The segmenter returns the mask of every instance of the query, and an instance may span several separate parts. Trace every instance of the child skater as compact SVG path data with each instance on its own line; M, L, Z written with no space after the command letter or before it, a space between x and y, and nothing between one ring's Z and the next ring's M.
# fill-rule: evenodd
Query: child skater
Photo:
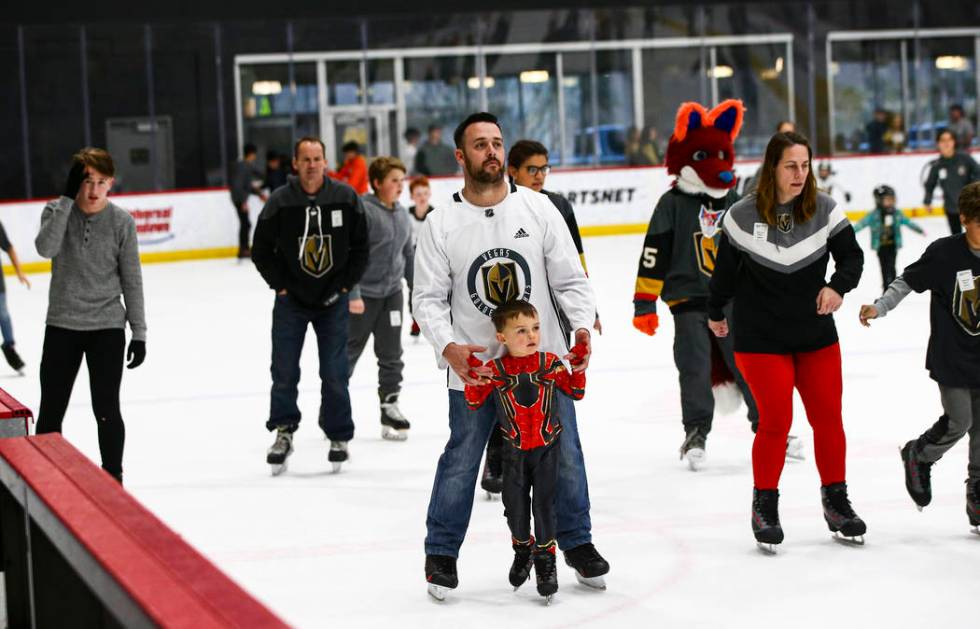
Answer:
M499 427L510 447L503 447L503 487L502 496L515 554L508 578L516 589L529 578L532 564L535 570L538 593L550 602L558 588L556 570L556 519L555 502L559 463L559 436L562 428L554 398L557 389L577 401L584 396L585 372L571 373L556 355L539 351L540 328L537 310L528 301L509 301L495 310L492 317L497 339L507 349L504 357L486 362L493 374L489 381L478 386L466 385L465 398L472 409L480 408L491 394L495 394ZM529 532L532 511L534 518L534 536ZM583 353L577 345L571 352L577 356ZM471 366L480 366L479 360L471 358Z
M854 225L855 233L869 226L871 233L871 247L877 252L881 268L884 292L896 277L896 263L897 251L902 247L902 225L906 226L920 234L926 233L922 228L896 209L896 198L894 189L887 185L879 185L874 190L875 209L869 212Z
M974 532L979 534L980 516L980 182L975 182L963 188L959 196L959 217L965 232L936 240L926 250L919 260L908 266L873 305L862 305L860 312L860 322L867 327L870 320L884 316L912 291L931 291L930 328L926 365L933 380L937 381L944 413L935 424L916 439L908 442L901 450L907 490L920 510L931 502L930 468L964 435L969 435L969 458L966 497L967 516Z

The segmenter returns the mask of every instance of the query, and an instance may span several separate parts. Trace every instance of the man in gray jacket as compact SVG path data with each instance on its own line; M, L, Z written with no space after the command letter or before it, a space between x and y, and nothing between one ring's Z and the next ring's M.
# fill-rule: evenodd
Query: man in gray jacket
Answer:
M144 362L146 331L141 273L135 222L129 213L109 201L108 194L113 184L114 166L111 156L103 149L85 148L75 155L63 196L47 204L42 213L40 230L35 242L39 255L52 259L52 275L40 372L41 398L36 434L60 432L72 389L82 358L86 358L103 468L121 483L125 431L119 401L125 343L125 326L128 321L133 334L127 354L128 368L135 368Z
M348 347L349 368L351 375L370 336L374 334L374 350L377 358L382 431L382 438L393 440L406 440L410 424L397 406L403 370L401 335L403 308L402 277L406 279L411 289L414 260L411 219L407 210L397 202L403 190L406 171L402 161L392 157L379 157L372 162L368 174L373 193L362 196L368 226L369 244L368 265L358 285L351 290L350 310L351 314Z

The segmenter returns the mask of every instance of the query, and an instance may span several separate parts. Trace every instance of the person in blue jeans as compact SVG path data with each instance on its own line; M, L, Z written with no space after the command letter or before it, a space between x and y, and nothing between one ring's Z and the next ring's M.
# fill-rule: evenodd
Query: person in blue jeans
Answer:
M284 472L287 458L292 452L292 437L302 418L297 404L301 351L308 326L312 324L317 337L321 383L320 426L331 443L328 458L336 472L348 457L348 444L354 434L348 385L348 360L347 356L349 291L360 279L367 265L368 253L368 233L363 204L352 187L325 177L324 145L318 137L303 137L294 146L293 166L299 176L289 176L286 184L272 193L259 218L253 240L252 259L260 273L276 296L273 310L270 414L265 428L276 433L276 440L266 455L274 474Z
M6 288L2 273L0 273L0 331L2 335L3 343L0 347L7 362L15 371L22 374L25 364L14 348L15 343L12 324L6 301ZM31 285L22 269L16 251L10 242L2 223L0 223L0 249L8 255L19 281L29 289Z
M517 299L532 303L540 314L541 347L536 349L570 359L568 333L574 333L574 343L586 347L586 355L572 370L585 371L591 351L590 332L595 320L595 298L564 220L546 196L504 180L504 149L501 129L492 113L477 113L464 120L454 133L457 160L464 169L464 188L452 196L453 202L428 216L419 235L415 257L413 311L423 333L434 349L439 367L448 369L449 440L438 462L427 514L425 574L430 594L441 601L458 583L456 560L468 527L481 458L496 419L492 407L470 410L464 398L464 386L485 384L490 370L481 364L500 355L502 349L490 316L498 306ZM592 544L588 485L574 404L561 393L555 397L564 424L556 499L558 546L582 583L602 588L609 565ZM558 308L571 327L564 331Z

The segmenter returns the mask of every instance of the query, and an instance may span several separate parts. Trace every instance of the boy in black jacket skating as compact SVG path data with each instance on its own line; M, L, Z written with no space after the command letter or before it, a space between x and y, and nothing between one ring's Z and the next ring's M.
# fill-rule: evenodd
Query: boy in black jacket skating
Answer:
M931 502L930 468L965 435L969 434L969 457L966 499L968 520L976 533L980 524L980 181L963 188L958 199L959 217L965 232L940 239L930 245L920 259L907 267L874 304L861 306L860 322L867 327L870 320L882 317L911 292L931 291L930 322L931 330L927 353L926 365L931 377L938 383L944 415L917 439L908 442L901 450L907 490L920 510Z
M328 459L336 472L347 457L347 444L354 434L348 386L348 291L358 282L367 265L368 239L364 210L360 199L350 186L325 177L324 145L317 137L305 137L296 142L293 163L299 177L290 177L287 184L274 192L260 215L254 236L252 260L276 296L273 312L271 406L267 429L277 431L277 437L266 458L276 474L283 471L286 459L292 451L292 436L302 417L297 405L300 357L307 326L312 324L317 337L322 385L319 424L331 442Z

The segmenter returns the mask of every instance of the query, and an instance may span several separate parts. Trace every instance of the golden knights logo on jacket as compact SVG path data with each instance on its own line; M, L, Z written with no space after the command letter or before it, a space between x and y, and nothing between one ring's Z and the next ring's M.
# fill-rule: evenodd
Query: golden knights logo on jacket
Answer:
M956 284L953 295L953 311L954 317L967 333L973 336L980 336L980 276L973 276L972 281L972 288L968 290L963 290L959 280Z
M304 235L299 238L299 259L301 270L315 278L320 278L330 271L333 265L332 235L323 233L322 217L323 211L316 206L306 208Z
M532 286L530 268L525 258L515 250L507 248L495 248L483 251L470 265L467 276L467 289L471 302L480 312L488 316L499 306L508 301L518 299L530 301Z
M697 256L699 269L709 277L713 274L717 255L721 220L726 209L714 210L702 204L699 214L700 231L694 233L695 245L695 252Z
M485 296L487 301L498 307L509 301L516 299L518 294L518 288L517 265L511 261L499 262L490 266L486 266L481 268Z

